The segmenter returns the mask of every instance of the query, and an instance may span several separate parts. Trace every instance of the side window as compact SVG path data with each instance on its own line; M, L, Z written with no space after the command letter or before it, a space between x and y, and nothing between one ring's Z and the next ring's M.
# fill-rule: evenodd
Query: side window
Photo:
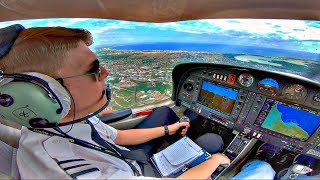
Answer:
M165 52L157 51L158 52L150 51L133 51L119 50L101 49L96 51L96 53L103 66L105 66L109 73L109 75L106 79L106 83L111 84L112 94L111 104L109 106L112 110L116 110L135 107L160 102L171 97L172 91L172 75L173 64L169 61L164 60L161 55L165 54Z

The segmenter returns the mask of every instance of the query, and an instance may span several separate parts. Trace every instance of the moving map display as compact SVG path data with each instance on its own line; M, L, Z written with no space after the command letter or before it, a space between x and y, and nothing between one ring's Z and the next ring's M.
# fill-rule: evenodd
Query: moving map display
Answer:
M198 103L218 111L224 114L229 115L230 115L236 100L237 99L238 91L237 91L233 89L213 84L209 82L205 81L203 81L201 89L198 98Z
M270 99L268 99L264 105L262 110L258 118L266 119L262 122L261 127L276 132L305 141L315 132L320 124L320 116L300 109L298 108L289 106Z

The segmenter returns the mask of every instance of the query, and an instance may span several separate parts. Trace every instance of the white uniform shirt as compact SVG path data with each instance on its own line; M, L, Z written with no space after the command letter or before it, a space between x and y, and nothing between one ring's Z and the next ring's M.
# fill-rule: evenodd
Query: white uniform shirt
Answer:
M146 178L150 179L150 177L135 177L129 165L122 160L107 154L71 143L65 138L57 136L49 136L33 132L24 127L22 129L17 156L17 162L21 178L26 179L71 179L70 174L79 173L80 171L80 175L75 178L80 179L141 179ZM94 124L96 129L102 138L113 144L117 136L117 130L105 124L95 117L88 119ZM83 140L93 144L98 145L98 144L91 140L91 128L89 124L73 124L72 129L67 134L75 138ZM139 166L136 161L129 161L140 171L141 171ZM71 127L71 125L60 128L66 133ZM57 133L54 129L49 128L45 130ZM122 149L126 149L125 147L117 146Z

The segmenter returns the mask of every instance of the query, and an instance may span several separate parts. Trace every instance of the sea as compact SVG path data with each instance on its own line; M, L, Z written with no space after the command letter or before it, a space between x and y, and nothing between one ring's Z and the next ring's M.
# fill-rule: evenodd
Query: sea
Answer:
M216 44L194 43L146 43L144 44L134 44L126 45L112 46L111 49L120 50L161 50L184 51L207 52L217 53L238 54L254 55L267 56L283 57L290 58L307 60L320 61L320 54L316 53L309 52L299 51L284 49L272 48L253 46L228 45L222 44Z

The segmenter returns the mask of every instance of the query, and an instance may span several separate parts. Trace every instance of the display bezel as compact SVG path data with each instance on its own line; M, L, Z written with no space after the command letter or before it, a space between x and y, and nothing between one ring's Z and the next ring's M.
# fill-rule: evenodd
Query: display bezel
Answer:
M268 113L264 114L264 111L265 113L264 107L268 101L273 101L273 103L281 104L282 105L295 109L303 111L307 113L310 113L316 116L319 116L320 118L320 114L316 114L316 112L309 109L308 109L283 102L273 99L269 99L271 98L267 99L266 99L261 110L258 115L257 119L255 120L254 125L260 128L269 133L274 134L274 133L294 139L304 142L308 141L310 138L314 136L314 135L318 130L320 126L319 124L314 130L311 134L310 134L308 138L304 139L300 138L296 136L292 136L276 131L266 128L262 126L263 124L266 120L271 110L271 109L266 112ZM271 108L273 106L272 104ZM260 117L263 116L265 117Z
M206 80L202 80L201 83L201 84L198 94L197 99L197 103L205 107L209 108L215 112L217 112L219 114L223 114L223 116L227 116L228 118L229 119L232 113L233 109L236 104L237 99L239 95L239 90L231 87L216 83ZM199 101L199 97L201 92L202 89L203 91L203 86L204 82L206 82L215 86L222 87L220 88L230 89L236 92L236 94L237 92L236 97L234 101L234 105L233 103L230 113L228 115L226 112L220 111L220 110L216 108L210 107L204 104Z

